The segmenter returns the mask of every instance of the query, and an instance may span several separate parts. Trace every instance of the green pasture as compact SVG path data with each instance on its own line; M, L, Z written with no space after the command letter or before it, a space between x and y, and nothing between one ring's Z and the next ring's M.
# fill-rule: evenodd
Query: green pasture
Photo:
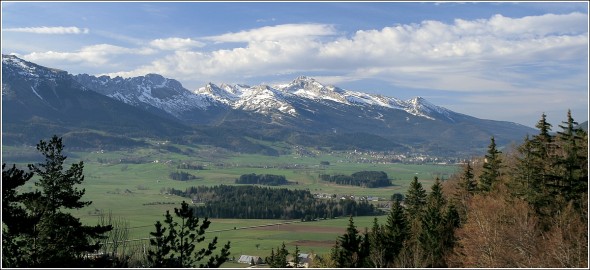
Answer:
M168 188L183 190L188 187L195 186L234 185L234 180L244 173L284 175L288 180L297 184L280 187L295 189L307 189L313 193L320 193L361 196L376 196L383 200L388 200L393 193L405 193L411 180L416 176L428 192L436 176L445 180L457 171L457 167L450 165L416 165L353 163L346 159L346 154L321 153L310 148L316 155L311 157L292 154L275 157L258 155L230 153L224 150L205 146L194 147L175 145L181 152L171 152L157 147L119 151L96 151L90 152L68 151L66 144L65 154L69 157L66 162L84 161L84 171L85 179L81 187L87 190L83 199L94 202L88 207L72 212L87 224L96 224L100 213L111 213L113 217L122 219L128 222L130 229L129 239L140 239L148 237L157 220L163 221L165 212L179 206L183 200L190 202L190 198L167 195L164 191ZM226 219L213 220L207 235L219 237L219 246L228 241L232 242L231 253L237 258L242 254L263 256L269 256L271 248L276 248L284 241L290 251L294 250L294 245L306 240L323 241L332 241L343 232L348 223L348 217L314 222L297 223L301 231L293 232L281 230L279 225L276 230L253 229L249 227L286 222L281 220L248 220ZM337 185L319 180L319 174L351 174L362 170L386 172L394 185L386 188L367 188ZM21 168L26 169L26 164L34 162L34 147L25 148L3 147L3 162L7 162L10 167L14 162ZM198 179L187 181L172 181L167 175L177 171L183 171L196 175ZM300 245L301 253L314 252L320 254L328 254L331 246ZM372 225L373 217L355 217L355 223L360 231ZM184 162L203 165L206 170L179 170L176 166ZM33 183L28 183L22 190L29 190L33 188ZM134 160L138 162L121 164L120 160ZM227 267L243 267L228 262ZM320 161L328 161L330 165L320 165ZM384 222L385 217L381 217L379 222ZM318 231L318 227L329 228ZM135 243L148 243L139 240ZM306 226L313 229L305 231Z

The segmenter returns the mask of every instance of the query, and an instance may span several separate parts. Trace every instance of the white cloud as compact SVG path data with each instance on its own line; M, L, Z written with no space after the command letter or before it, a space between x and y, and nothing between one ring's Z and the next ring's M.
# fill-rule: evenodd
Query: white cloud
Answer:
M154 40L149 44L155 48L176 48L175 51L141 66L109 74L124 76L137 76L153 72L177 79L186 84L198 85L198 80L225 82L244 82L247 78L273 76L277 74L296 73L313 76L314 72L323 73L334 84L366 79L375 79L390 83L398 88L417 89L436 89L461 93L492 91L496 94L535 89L542 91L559 88L567 90L587 88L587 81L577 79L565 84L563 79L570 71L587 73L588 45L588 15L579 13L559 15L551 14L518 18L510 18L498 15L486 19L468 20L457 19L452 23L425 21L415 24L394 25L380 29L360 30L348 36L340 34L333 25L315 24L292 24L263 27L239 32L207 37L202 39L221 43L226 42L224 49L210 50L198 50L202 44L195 40L176 38Z
M188 38L168 38L166 39L156 39L151 41L150 44L151 46L161 50L186 50L205 46L205 43L195 40Z
M335 28L331 25L321 24L282 24L284 25L270 26L234 33L231 33L215 36L206 37L203 39L218 42L241 42L264 41L274 41L298 38L328 36L336 34Z
M87 46L75 52L57 52L53 51L41 52L34 52L29 54L23 55L23 58L29 61L34 61L43 62L59 60L59 61L78 62L94 65L102 65L107 64L113 60L112 57L120 55L149 55L155 53L155 50L148 48L128 48L107 44L99 44L97 45Z
M89 34L89 28L67 27L51 27L43 26L41 27L31 27L15 28L11 28L3 29L3 31L10 32L35 33L33 34Z

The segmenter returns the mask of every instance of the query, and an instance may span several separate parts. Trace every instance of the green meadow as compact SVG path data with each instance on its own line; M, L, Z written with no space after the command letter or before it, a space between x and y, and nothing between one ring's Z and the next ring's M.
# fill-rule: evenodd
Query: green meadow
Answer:
M89 152L71 151L65 150L69 163L83 161L85 179L81 187L87 190L83 199L92 201L91 206L73 212L86 224L96 224L101 213L125 220L129 225L129 246L140 248L148 243L145 239L154 228L154 223L158 220L163 221L165 212L179 206L183 200L192 203L190 199L166 194L166 188L183 189L193 186L235 185L234 180L244 173L284 175L289 181L298 183L281 187L296 189L307 189L313 193L379 197L379 203L386 204L394 193L405 193L410 182L415 175L428 191L436 177L446 179L457 171L457 167L452 165L418 165L355 163L348 160L346 153L331 153L308 149L312 156L290 155L271 156L231 153L222 149L204 146L193 147L174 145L173 151L164 149L154 142L153 147L121 151L97 151ZM278 248L284 241L290 252L298 245L302 253L314 252L320 254L327 254L337 237L343 233L348 223L348 218L342 217L335 219L310 222L271 220L215 219L208 230L208 238L218 236L220 245L231 240L231 254L237 258L243 254L267 257L272 248ZM386 188L367 188L337 185L318 180L320 174L351 174L362 170L386 172L394 185ZM22 168L26 168L26 164L34 162L35 148L3 147L3 161L10 166L15 163ZM169 173L183 171L195 175L197 179L186 181L177 181L169 178ZM374 217L355 217L355 224L361 232L367 227L371 227ZM183 163L203 165L204 170L181 170L176 167ZM30 190L34 188L33 183L29 183L21 189ZM243 267L229 261L226 267ZM331 165L321 165L322 160ZM386 219L378 216L380 223Z

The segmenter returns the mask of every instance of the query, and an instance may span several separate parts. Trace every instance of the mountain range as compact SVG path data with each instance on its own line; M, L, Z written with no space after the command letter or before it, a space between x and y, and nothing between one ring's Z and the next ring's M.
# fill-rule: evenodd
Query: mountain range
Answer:
M184 88L180 82L155 74L130 78L95 76L84 74L73 75L68 72L41 66L10 55L2 55L2 92L3 144L29 144L56 133L70 138L71 144L81 147L113 147L142 144L144 138L160 138L183 144L210 144L236 151L280 155L280 150L271 147L268 142L283 142L288 144L330 148L336 150L351 149L409 151L451 156L481 154L493 135L500 146L522 141L526 134L535 134L534 129L511 122L480 119L437 106L420 97L404 100L386 96L347 90L322 83L310 77L300 76L289 83L277 85L209 84L193 91Z

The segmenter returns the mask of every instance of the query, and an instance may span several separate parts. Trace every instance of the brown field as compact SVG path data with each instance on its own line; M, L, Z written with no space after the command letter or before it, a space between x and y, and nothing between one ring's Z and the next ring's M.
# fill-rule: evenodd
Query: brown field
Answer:
M295 245L309 247L325 247L329 248L334 246L336 242L335 240L324 240L320 241L310 240L297 240L289 243L287 244L290 245Z

